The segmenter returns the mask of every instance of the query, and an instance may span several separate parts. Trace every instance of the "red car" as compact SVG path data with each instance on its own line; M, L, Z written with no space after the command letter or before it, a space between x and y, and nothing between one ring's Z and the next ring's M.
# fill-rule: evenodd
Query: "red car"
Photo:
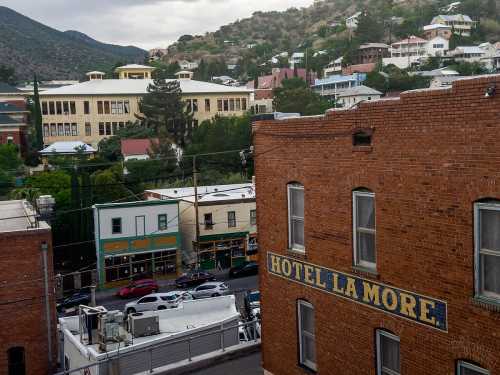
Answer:
M144 296L152 293L156 293L159 289L159 287L156 281L152 279L143 279L139 280L133 281L127 286L121 288L116 294L118 296L122 298L130 298Z

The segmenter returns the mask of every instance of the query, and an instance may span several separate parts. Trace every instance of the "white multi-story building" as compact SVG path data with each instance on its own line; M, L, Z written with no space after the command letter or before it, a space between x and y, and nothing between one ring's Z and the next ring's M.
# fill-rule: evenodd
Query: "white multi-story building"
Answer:
M296 64L300 64L304 61L305 55L303 52L296 52L292 54L289 60L289 64L292 69L294 68Z
M425 55L435 57L440 56L444 56L449 49L449 40L443 37L437 36L427 41L424 48L425 48Z
M246 260L257 260L258 256L257 247L257 222L254 184L250 183L242 184L207 186L198 186L198 220L196 220L196 213L194 187L162 189L145 191L145 196L149 199L154 200L175 199L179 200L180 224L184 262L188 264L196 264L203 269L225 269L237 265ZM199 230L197 234L196 227L197 221Z
M179 208L177 200L157 200L120 203L100 204L94 205L94 219L97 266L100 287L112 287L128 283L133 277L175 277L180 270L181 266L179 220Z
M343 58L342 56L336 59L337 60L332 61L324 68L323 75L325 78L334 75L338 75L342 73L342 64Z
M453 33L465 36L470 36L473 27L475 27L475 23L468 15L456 14L454 15L438 15L432 19L431 24L443 24L451 27Z

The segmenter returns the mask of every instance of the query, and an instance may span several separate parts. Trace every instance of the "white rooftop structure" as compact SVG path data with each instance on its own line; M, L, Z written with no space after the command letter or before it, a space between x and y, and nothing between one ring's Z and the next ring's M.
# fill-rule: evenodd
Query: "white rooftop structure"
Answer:
M91 154L97 152L94 148L80 141L58 141L60 142L55 142L47 147L40 151L40 154L45 155L56 154L67 155L76 154L82 152L85 154Z
M128 365L127 361L138 360L133 356L127 356L138 351L153 347L159 348L159 345L165 345L162 353L158 348L156 353L162 357L168 358L168 352L173 348L166 346L169 342L183 339L190 335L202 334L221 327L232 327L237 325L240 315L235 307L235 295L224 296L183 302L178 308L148 312L147 315L157 315L159 319L159 334L141 337L134 337L132 341L127 343L122 342L120 346L110 348L105 351L100 349L98 343L88 344L84 337L80 337L80 323L79 316L75 316L59 318L59 328L64 337L64 354L68 359L71 370L119 355L122 365ZM233 333L234 338L227 343L228 346L238 344L237 329ZM214 336L214 340L220 340L219 336ZM206 347L210 348L205 336ZM101 372L91 372L96 375ZM192 345L196 344L195 338ZM132 373L143 373L140 371ZM108 374L105 370L103 373Z
M142 65L138 64L130 64L122 66L116 68L115 70L120 70L137 69L147 69L154 70L155 68L151 66Z
M468 22L472 23L473 21L468 15L456 14L454 15L439 15L435 17L434 18L431 23L440 22L438 21L443 20L447 22Z
M91 71L86 73L87 76L94 75L105 75L105 73L100 71Z
M48 229L49 227L45 222L41 221L36 222L35 217L36 213L32 207L27 201L21 200L11 200L7 201L0 201L0 233L41 229Z
M201 186L197 188L199 203L206 202L211 202L248 199L248 200L255 199L255 186L251 183L246 183L244 184L218 185L206 186ZM190 202L194 202L194 187L185 187L181 188L175 188L163 189L147 190L146 193L150 192L160 196L164 199L179 199Z
M452 27L448 25L437 23L435 24L425 25L423 28L424 31L427 31L439 29L450 29L450 31Z
M49 89L41 93L40 96L75 95L119 95L128 94L141 96L147 93L147 89L150 84L154 84L152 79L107 79L105 80L92 80L68 86L61 87L53 89ZM180 87L182 92L186 94L207 93L248 93L254 91L246 88L238 88L206 82L184 79L179 79Z

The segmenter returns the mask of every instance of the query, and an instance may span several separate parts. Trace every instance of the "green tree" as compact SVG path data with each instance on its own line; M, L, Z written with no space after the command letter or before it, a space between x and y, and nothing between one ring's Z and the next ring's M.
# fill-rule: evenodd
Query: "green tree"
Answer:
M149 85L147 90L148 92L142 99L139 104L141 113L143 114L140 118L144 126L148 128L153 128L157 133L164 132L165 136L171 143L183 148L190 140L192 133L192 113L188 111L182 99L182 94L180 84L177 80L172 81L154 80L154 83Z
M359 44L371 42L379 42L383 39L384 35L384 29L383 25L376 16L369 12L363 12L358 18L358 25L356 31L356 39Z
M11 85L15 85L17 82L16 73L15 75L15 70L13 67L4 65L0 65L0 82L2 82L7 83Z
M276 88L274 91L274 99L273 104L277 111L291 113L299 113L302 115L314 115L323 114L328 109L334 107L334 103L312 91L305 81L300 78L293 78L283 81L281 88Z
M34 76L34 94L32 99L33 101L33 107L32 118L33 126L35 134L35 146L38 151L42 150L43 146L43 140L42 119L42 115L41 111L39 93L38 86L38 82L36 74Z
M122 166L120 165L116 165L108 169L95 172L91 177L94 200L95 203L107 203L122 199L132 195L132 192L126 188L123 175Z
M0 145L0 195L5 194L11 190L15 184L15 176L21 171L22 161L19 156L19 152L17 146L10 144Z

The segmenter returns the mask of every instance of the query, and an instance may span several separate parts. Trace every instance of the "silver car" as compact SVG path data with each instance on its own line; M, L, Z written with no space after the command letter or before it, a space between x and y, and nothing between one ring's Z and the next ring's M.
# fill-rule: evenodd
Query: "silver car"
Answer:
M188 292L194 297L192 298L197 298L216 297L229 294L229 287L225 283L221 282L207 282L195 288Z
M155 293L147 295L135 301L127 303L124 310L126 314L144 311L163 310L171 308L176 308L183 301L188 300L193 298L188 292L182 291L174 291L166 293Z

